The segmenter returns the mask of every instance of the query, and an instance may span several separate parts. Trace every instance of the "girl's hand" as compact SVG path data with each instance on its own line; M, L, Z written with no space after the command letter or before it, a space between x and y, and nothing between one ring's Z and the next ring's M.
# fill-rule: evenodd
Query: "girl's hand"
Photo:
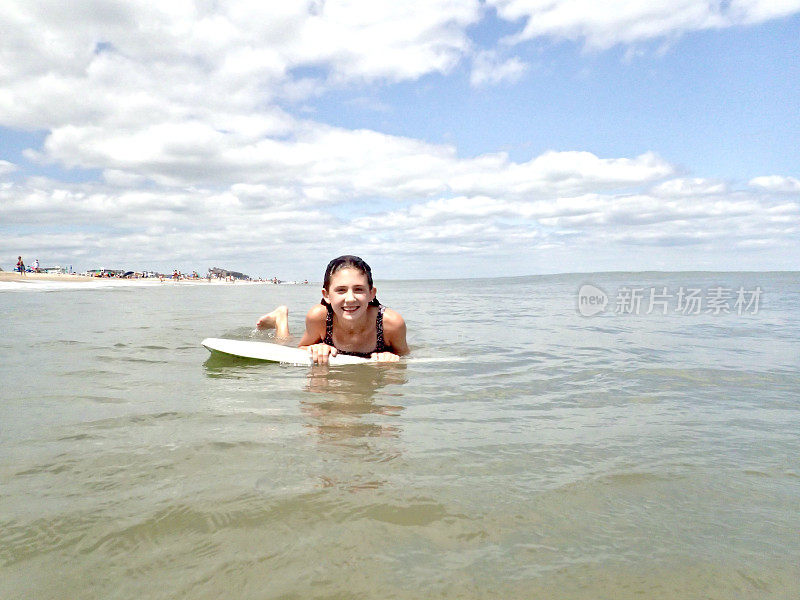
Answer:
M329 358L337 355L337 349L324 343L319 343L308 346L308 350L311 355L312 361L315 364L328 364Z
M379 353L371 353L371 360L378 362L398 362L400 358L399 355L389 352L383 352Z

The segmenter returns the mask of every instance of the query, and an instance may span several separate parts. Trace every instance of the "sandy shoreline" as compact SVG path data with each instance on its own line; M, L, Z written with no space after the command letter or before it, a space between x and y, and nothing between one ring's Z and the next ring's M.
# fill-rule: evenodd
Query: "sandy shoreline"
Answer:
M101 278L95 278L86 276L62 274L28 273L21 275L20 273L11 271L0 271L0 281L5 282L47 281L56 282L67 282L90 281L98 280Z
M252 281L242 280L228 281L216 279L188 279L174 280L170 278L140 278L136 279L106 278L63 274L28 273L24 275L11 271L0 271L0 283L15 284L66 284L71 287L74 287L68 284L94 284L89 287L100 287L104 286L113 287L123 286L175 285L252 285L256 284L273 285L271 281Z

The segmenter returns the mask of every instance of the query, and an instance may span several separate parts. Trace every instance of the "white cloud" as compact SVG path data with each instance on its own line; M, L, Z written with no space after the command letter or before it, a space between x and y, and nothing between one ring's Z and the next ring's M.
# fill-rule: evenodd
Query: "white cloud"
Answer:
M400 81L450 71L471 49L465 28L481 19L480 4L475 0L420 0L397 3L360 0L308 4L244 1L222 4L182 2L156 4L143 0L118 3L97 0L70 7L32 0L0 3L0 21L3 25L0 48L0 123L15 127L50 128L68 125L134 126L164 120L188 120L216 115L224 128L230 128L229 118L250 117L285 94L314 93L314 88L354 81ZM302 68L321 70L310 78L293 73Z
M438 253L448 248L455 254L465 247L490 255L511 255L519 250L517 243L526 243L526 252L536 248L561 247L585 256L595 248L624 247L628 245L690 247L701 245L711 249L763 239L772 240L771 247L791 246L800 229L800 203L772 204L738 192L725 197L700 201L690 198L670 200L644 194L632 195L590 195L531 202L501 200L487 197L462 197L436 200L386 213L356 219L355 225L366 230L380 231L383 223L392 223L391 230L384 228L382 242L390 246L396 243L417 244L427 253L437 251L435 242L448 235L448 244L439 244Z
M308 198L292 187L276 188L266 184L235 184L225 189L127 190L101 184L70 185L41 179L29 184L6 184L0 188L0 221L10 232L0 237L0 255L30 254L60 263L95 266L99 263L131 267L204 269L220 262L260 276L266 263L294 269L288 276L314 277L320 262L319 253L355 252L388 260L406 256L408 276L454 273L453 257L486 260L488 264L545 254L554 258L538 267L545 271L579 267L602 253L629 254L635 246L634 258L668 251L691 267L691 256L699 252L708 255L730 248L787 255L800 233L800 201L775 200L754 191L734 190L704 195L672 195L612 191L564 195L548 193L546 180L541 191L527 196L435 194L431 199L400 206L374 205L370 215L350 204L336 210Z
M517 57L512 57L504 60L494 51L481 51L474 57L470 80L470 84L474 87L479 87L487 85L496 85L503 82L516 83L520 79L527 69L527 65Z
M0 176L8 174L18 170L18 166L13 163L5 160L0 160Z
M145 177L164 186L256 184L295 188L313 202L316 189L328 190L319 200L328 203L363 197L415 200L442 193L512 195L571 194L645 183L670 175L674 168L651 152L631 159L604 159L587 152L547 152L527 162L514 163L504 154L489 154L462 160L453 147L364 130L349 130L308 122L293 121L293 134L253 139L245 132L224 132L200 121L156 124L133 131L111 131L95 126L66 126L55 129L45 142L45 154L38 158L75 167L102 169L118 183L127 177Z
M652 193L656 195L665 197L676 196L691 196L723 194L730 190L725 182L700 178L679 178L663 182L653 187Z
M589 49L603 50L619 44L631 44L654 39L678 36L687 32L752 24L787 16L800 11L800 0L672 0L668 2L656 2L621 0L598 2L591 0L487 0L488 4L496 8L498 15L505 20L523 23L522 31L509 39L512 43L539 37L584 41Z
M749 185L753 187L760 188L769 192L784 193L800 193L800 180L794 177L774 176L762 176L750 180Z
M674 168L653 153L646 153L634 158L602 159L591 153L571 151L563 152L549 151L525 163L512 163L503 155L487 155L459 164L449 187L458 193L469 194L486 194L510 197L533 197L545 195L574 195L591 191L639 185L671 175Z

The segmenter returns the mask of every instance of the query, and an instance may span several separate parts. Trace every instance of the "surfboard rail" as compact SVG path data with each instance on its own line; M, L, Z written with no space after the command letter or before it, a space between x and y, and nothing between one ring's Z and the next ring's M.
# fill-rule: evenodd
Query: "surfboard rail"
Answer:
M312 360L308 351L299 348L264 342L218 338L206 338L201 343L207 350L236 357L295 365L312 365ZM355 356L343 355L338 355L329 358L329 364L335 366L339 365L360 364L374 362L370 359Z

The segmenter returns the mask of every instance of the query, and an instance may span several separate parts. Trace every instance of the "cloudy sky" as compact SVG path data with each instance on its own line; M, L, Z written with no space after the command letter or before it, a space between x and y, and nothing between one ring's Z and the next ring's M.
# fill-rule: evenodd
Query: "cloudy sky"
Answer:
M257 276L319 280L327 260L342 253L358 253L372 264L378 278L489 276L617 270L797 270L800 252L800 0L484 0L338 0L286 1L152 0L4 0L0 5L0 267L11 270L18 254L46 265L199 271L218 265Z

